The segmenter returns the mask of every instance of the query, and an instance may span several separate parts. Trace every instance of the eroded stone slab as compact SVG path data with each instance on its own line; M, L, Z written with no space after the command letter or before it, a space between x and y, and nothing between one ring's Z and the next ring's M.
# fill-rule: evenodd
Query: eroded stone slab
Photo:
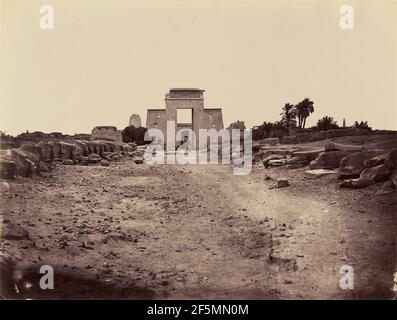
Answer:
M315 179L318 178L328 175L334 174L337 175L337 170L318 169L310 169L312 170L307 170L304 172L304 176L307 178Z

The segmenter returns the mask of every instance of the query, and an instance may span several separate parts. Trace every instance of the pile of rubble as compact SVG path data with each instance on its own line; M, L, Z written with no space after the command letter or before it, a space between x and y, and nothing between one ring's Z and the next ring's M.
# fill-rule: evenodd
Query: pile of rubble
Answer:
M256 160L260 159L265 168L282 166L286 168L293 169L303 167L310 167L305 172L305 176L309 178L317 178L329 174L336 174L341 181L340 186L348 188L362 188L378 182L385 181L382 190L392 189L397 186L397 149L385 150L367 150L363 147L359 146L350 146L333 143L328 143L324 149L312 150L304 150L300 148L274 148L262 148L255 156Z
M82 165L99 164L103 166L109 166L109 162L118 160L129 156L135 163L139 164L143 163L143 157L145 146L138 146L133 143L128 143L120 144L108 141L90 141L76 140L71 142L59 141L50 141L40 142L36 144L24 144L19 148L14 148L6 150L2 150L0 154L0 172L1 178L12 179L17 175L27 177L35 173L44 172L49 172L54 164L75 165L77 164Z

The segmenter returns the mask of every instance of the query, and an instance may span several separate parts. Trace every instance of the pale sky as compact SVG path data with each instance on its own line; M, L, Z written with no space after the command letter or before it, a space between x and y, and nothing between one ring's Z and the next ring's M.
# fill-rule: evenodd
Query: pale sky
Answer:
M222 108L225 126L236 120L244 120L248 126L258 125L266 121L277 121L284 103L297 103L307 96L315 102L315 112L307 121L309 126L325 115L333 116L341 125L344 117L349 126L356 120L367 120L373 128L397 130L397 1L302 1L226 0L222 1L190 0L1 0L1 45L0 130L14 135L27 131L60 131L67 134L88 133L97 125L115 125L119 130L128 125L129 115L139 113L145 126L147 108L164 108L164 94L172 87L197 87L205 90L205 107ZM39 26L39 9L44 3L54 7L55 30L41 30ZM342 30L339 26L339 7L348 3L354 7L354 30Z

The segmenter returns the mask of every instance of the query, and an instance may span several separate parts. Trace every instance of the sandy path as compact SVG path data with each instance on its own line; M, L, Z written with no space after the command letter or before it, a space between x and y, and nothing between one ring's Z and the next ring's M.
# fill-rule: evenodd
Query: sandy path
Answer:
M250 176L236 177L229 166L157 166L135 165L128 161L123 161L107 167L59 166L48 178L20 179L12 183L10 192L1 196L4 226L11 222L19 224L30 232L30 240L0 240L3 250L14 257L22 278L18 283L21 292L17 295L10 289L4 292L9 296L23 297L148 298L251 298L258 299L297 298L341 298L364 297L370 294L385 297L389 296L395 262L395 241L396 219L390 199L384 199L385 207L374 202L370 213L363 215L352 214L351 199L342 194L329 194L329 181L306 183L300 176L300 172L291 173L291 187L280 189L269 189L275 181L265 179L265 174L280 175L278 171L255 170ZM53 265L55 273L55 290L49 292L37 289L37 269L44 264ZM352 264L357 271L356 290L346 292L339 288L339 268L344 264ZM23 282L31 282L34 286L27 291L23 287ZM362 235L365 230L371 237ZM379 274L372 280L373 274Z

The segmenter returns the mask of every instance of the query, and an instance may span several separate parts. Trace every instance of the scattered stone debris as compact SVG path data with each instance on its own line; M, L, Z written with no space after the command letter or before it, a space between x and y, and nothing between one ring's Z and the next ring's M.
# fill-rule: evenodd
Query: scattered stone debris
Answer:
M134 143L120 143L108 141L92 141L74 140L73 142L57 141L42 141L34 145L28 143L24 144L19 148L14 148L1 151L0 156L1 178L8 179L13 179L15 175L28 177L35 173L38 174L45 174L50 172L54 165L58 164L69 165L78 165L100 164L103 166L108 166L110 161L116 161L126 157L130 157L134 159L135 163L143 163L143 157L145 146L138 146Z
M383 181L387 179L390 173L390 170L383 164L382 164L372 167L366 168L361 172L360 177L362 179L371 179L375 181Z
M310 170L306 170L304 173L304 174L305 177L313 179L322 177L328 175L337 174L337 172L336 170L318 169L314 169Z
M51 170L51 165L44 162L40 161L39 166L39 171L45 173L49 173Z
M323 150L304 150L300 151L295 151L287 161L287 164L302 164L306 165L308 164L318 156L322 151Z
M340 183L340 187L345 188L362 188L367 187L373 184L374 184L374 180L366 178L359 178L355 179L348 179L344 180Z
M364 161L364 166L365 168L369 168L384 164L386 157L387 159L388 154L386 153L387 154L382 154L378 156L372 158Z
M71 159L67 159L62 161L64 165L74 165L75 164L73 160Z
M321 152L318 156L317 158L310 162L310 169L334 169L339 167L340 163L343 158L351 153L350 151L331 150L329 151Z
M382 195L391 193L395 191L396 189L396 187L392 180L387 180L389 181L384 182L381 187L376 193L376 195Z
M1 167L0 173L0 177L6 179L12 179L15 177L16 169L16 165L14 161L7 160L3 159L0 159L0 169Z
M395 187L397 187L397 168L391 171L390 179Z
M265 147L257 147L254 156L254 162L260 159L263 164L264 168L277 167L282 167L288 169L295 169L308 166L311 169L303 171L306 178L314 179L329 175L337 175L338 179L342 180L339 187L346 188L363 188L378 182L384 182L390 179L391 183L384 184L377 194L383 194L393 192L397 184L397 149L392 149L389 151L383 149L367 150L362 146L350 145L344 145L332 142L325 145L323 150L314 149L304 150L302 147L286 148L279 146L277 148ZM276 183L276 188L283 187Z
M286 164L287 160L285 159L276 159L272 160L268 160L268 165L273 166L281 166Z
M96 163L101 161L102 159L103 158L99 155L94 153L92 155L91 153L88 157L89 163Z
M283 270L292 271L297 271L298 267L296 259L294 258L281 257L278 255L272 250L268 258L269 262L271 265L275 265L279 268Z
M379 151L373 151L379 154L369 158L369 155L374 155L368 152L364 153L360 152L367 160L359 159L357 154L352 154L350 158L345 160L351 166L346 166L346 163L342 164L342 161L340 166L345 165L339 171L339 176L344 176L341 171L346 175L346 172L355 173L355 176L360 169L359 177L355 179L345 179L340 185L341 187L352 188L363 188L371 185L377 182L386 181L390 178L391 184L385 184L385 188L383 185L377 194L382 194L392 192L393 190L392 186L396 186L394 181L395 177L395 167L394 161L390 161L386 159L392 159L397 149L393 149L387 155Z
M29 232L20 226L13 223L8 223L3 226L2 234L1 232L1 237L7 240L25 240L29 239Z
M278 180L277 178L276 187L277 188L281 188L290 186L288 179L284 178L279 178Z
M339 171L338 175L340 179L356 178L360 176L360 174L364 169L364 162L385 152L382 150L380 151L376 150L372 150L370 151L363 151L352 153L343 158L340 162Z
M1 194L5 192L9 191L10 187L9 183L5 181L1 181L0 184L0 192Z
M280 165L284 164L286 160L284 155L278 154L272 154L262 159L262 162L265 167L266 168L267 168L272 165L277 165L277 161L273 161L282 159L283 161L279 163L282 163L278 165Z

